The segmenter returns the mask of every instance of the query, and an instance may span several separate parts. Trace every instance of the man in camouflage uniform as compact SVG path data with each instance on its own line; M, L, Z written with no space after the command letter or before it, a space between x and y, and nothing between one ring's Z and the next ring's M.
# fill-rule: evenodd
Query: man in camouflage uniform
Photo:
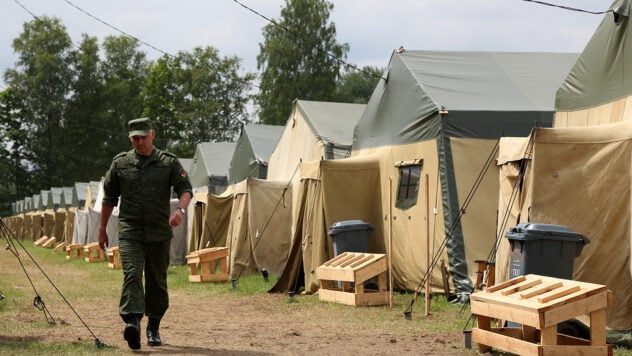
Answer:
M158 346L162 344L159 333L160 322L169 305L167 286L167 275L171 238L173 237L172 228L179 225L185 217L186 209L192 197L192 187L187 173L182 167L175 155L158 149L153 146L155 133L148 118L131 120L128 124L129 136L134 149L116 155L104 179L104 192L98 238L100 247L105 250L108 246L107 223L120 197L119 226L119 251L124 277L119 307L119 312L126 325L124 331L124 337L130 348L135 350L140 348L140 322L144 314L149 318L146 331L148 346ZM170 199L172 186L179 199L178 208L170 214ZM143 288L143 271L145 276L145 287Z

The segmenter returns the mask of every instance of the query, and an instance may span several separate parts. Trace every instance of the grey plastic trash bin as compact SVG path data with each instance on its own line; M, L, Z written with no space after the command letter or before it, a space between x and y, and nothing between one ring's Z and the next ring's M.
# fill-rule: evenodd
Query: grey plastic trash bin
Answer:
M334 250L334 255L337 256L344 252L353 252L368 253L368 241L374 226L361 220L348 220L334 223L329 229L328 233L332 237Z
M525 223L511 228L506 234L511 246L510 273L510 278L514 278L522 275L533 274L565 279L572 279L573 266L575 257L579 256L583 248L589 241L585 236L571 231L567 226L533 223Z
M510 279L527 274L534 274L565 279L572 279L574 258L580 255L585 244L590 242L585 236L571 231L568 226L534 223L525 223L511 228L505 235L509 241L511 249L510 264ZM557 324L558 333L589 339L590 332L589 327L574 319ZM518 327L521 325L513 322L507 322L505 326Z

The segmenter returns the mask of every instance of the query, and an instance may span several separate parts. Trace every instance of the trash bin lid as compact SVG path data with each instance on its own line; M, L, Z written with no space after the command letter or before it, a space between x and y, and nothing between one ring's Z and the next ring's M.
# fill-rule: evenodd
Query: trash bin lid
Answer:
M586 244L590 242L586 237L579 233L571 231L569 227L561 225L534 223L523 223L511 228L505 235L507 239L526 241L540 239L579 242Z
M373 230L374 226L361 220L349 220L345 221L335 222L329 229L329 235L333 236L339 233L347 231L362 230Z

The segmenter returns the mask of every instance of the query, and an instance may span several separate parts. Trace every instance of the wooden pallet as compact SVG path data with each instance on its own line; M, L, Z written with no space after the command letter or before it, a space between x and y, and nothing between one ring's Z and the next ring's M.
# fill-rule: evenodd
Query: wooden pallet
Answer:
M94 242L85 245L83 249L84 249L84 260L89 263L96 262L100 262L105 261L105 256L104 252L100 247L98 242Z
M110 248L107 250L108 262L108 267L112 269L119 269L121 268L121 264L119 252L119 248L120 247L117 246Z
M190 269L189 282L224 282L228 281L228 273L227 260L229 253L229 248L225 247L213 247L195 251L186 256L187 262ZM219 273L217 270L219 266Z
M50 239L49 238L48 236L43 236L34 242L35 247L36 246L41 246Z
M606 343L606 310L611 299L611 292L603 285L594 284L530 274L518 277L499 285L490 287L483 291L473 293L470 297L471 310L477 317L477 327L472 329L472 341L479 343L479 352L483 353L488 352L495 348L521 355L608 355L611 350ZM590 315L590 340L572 337L557 333L558 324L585 314ZM521 324L521 328L491 328L491 319L507 320Z
M56 245L53 251L56 254L62 254L65 252L65 248L68 244L68 243L64 241Z
M386 284L387 260L385 254L376 254L349 252L345 252L317 267L317 277L320 281L319 300L357 306L379 305L388 304L388 295ZM378 290L365 288L364 282L377 277Z
M84 245L80 244L70 244L65 247L66 254L66 258L69 259L81 259L85 256L83 256Z
M47 248L53 248L57 245L56 244L57 241L55 237L50 237L49 239L44 242L41 246Z

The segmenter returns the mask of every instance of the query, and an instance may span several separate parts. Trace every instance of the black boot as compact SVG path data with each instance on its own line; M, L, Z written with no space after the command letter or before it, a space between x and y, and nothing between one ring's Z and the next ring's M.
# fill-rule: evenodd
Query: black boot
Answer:
M137 350L141 348L140 341L140 317L133 315L127 315L123 317L126 324L124 331L124 338L127 342L129 347L133 350Z
M159 332L160 319L156 319L150 318L148 321L146 332L147 340L147 344L150 346L161 346L162 344Z

